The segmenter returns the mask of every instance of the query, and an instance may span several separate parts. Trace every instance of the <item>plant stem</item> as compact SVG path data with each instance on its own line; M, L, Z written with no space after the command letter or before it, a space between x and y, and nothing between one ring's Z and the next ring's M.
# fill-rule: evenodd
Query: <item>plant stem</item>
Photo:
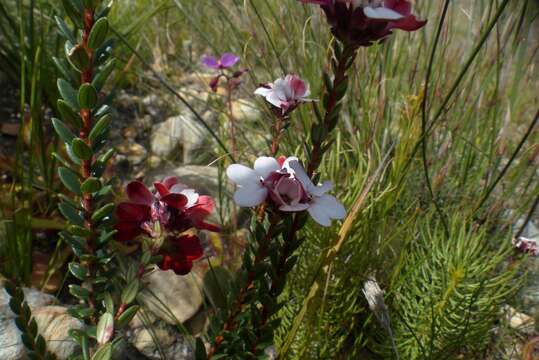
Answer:
M81 73L81 84L91 83L93 75L93 53L88 44L88 39L94 23L94 10L90 8L85 8L83 15L84 30L82 36L82 46L88 55L90 66ZM86 244L87 250L90 254L94 254L93 235L93 226L91 218L93 210L92 194L83 192L82 197L82 205L84 210L85 226L91 233L88 237ZM91 148L92 146L88 136L92 128L92 115L90 109L82 108L80 114L83 125L79 135L82 140ZM82 182L91 177L91 169L93 159L82 160L81 167ZM86 262L92 279L95 275L95 270L92 262ZM95 302L92 295L87 302L91 308L95 308ZM95 323L95 318L90 320Z
M236 318L240 313L245 303L245 298L248 291L254 287L254 282L256 274L254 270L258 264L265 260L267 256L268 246L271 240L271 235L278 219L273 217L265 237L259 244L258 250L253 263L252 269L248 274L247 280L244 286L240 290L236 301L232 307L226 320L223 325L223 331L229 331L235 328L236 324ZM217 335L214 342L207 356L209 360L217 351L224 339L221 335Z
M310 155L310 160L307 169L308 175L312 177L314 173L318 168L321 162L324 151L322 147L324 142L326 141L332 128L330 123L336 109L336 107L344 94L339 94L339 90L344 81L346 81L346 72L352 60L355 59L356 53L356 48L352 46L346 45L337 61L338 62L331 89L328 89L328 98L326 106L325 113L322 124L320 124L324 130L324 136L322 136L318 139L313 139L312 149Z

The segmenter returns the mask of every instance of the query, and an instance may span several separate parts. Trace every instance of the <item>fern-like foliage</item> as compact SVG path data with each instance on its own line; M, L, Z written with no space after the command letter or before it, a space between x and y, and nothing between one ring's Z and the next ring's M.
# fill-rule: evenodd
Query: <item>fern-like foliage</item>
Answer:
M455 216L451 223L451 236L447 239L440 224L425 220L418 225L416 240L402 254L404 265L398 274L392 287L392 315L398 347L403 359L453 359L463 355L467 358L482 358L481 354L487 343L490 331L499 315L501 306L511 298L518 289L521 281L517 279L518 263L507 263L511 250L508 234L492 235L483 230L479 230Z

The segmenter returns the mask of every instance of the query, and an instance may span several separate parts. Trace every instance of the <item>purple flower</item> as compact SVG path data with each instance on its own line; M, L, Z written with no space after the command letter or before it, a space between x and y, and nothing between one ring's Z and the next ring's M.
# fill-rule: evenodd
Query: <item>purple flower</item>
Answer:
M215 56L203 55L201 63L208 68L219 70L227 69L233 67L241 58L231 53L224 53L219 60Z

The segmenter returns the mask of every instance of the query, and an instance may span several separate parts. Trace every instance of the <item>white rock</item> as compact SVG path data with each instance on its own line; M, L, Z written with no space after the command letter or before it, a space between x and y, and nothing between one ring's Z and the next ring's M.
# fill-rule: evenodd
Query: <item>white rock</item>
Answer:
M187 113L172 117L163 122L153 126L150 141L152 154L165 158L174 157L175 152L179 155L181 150L183 152L182 163L190 162L193 156L193 152L203 147L209 138L205 129L195 117L194 114Z
M0 280L0 359L19 359L24 357L25 350L20 339L20 334L14 322L14 315L10 309L9 306L10 297L2 286L1 281ZM41 292L35 289L27 288L23 288L26 300L32 311L40 307L55 303L56 299L52 296Z
M69 337L69 330L74 329L82 329L84 326L81 321L73 317L67 313L67 308L60 306L47 306L36 309L33 313L37 323L39 331L46 341L48 350L55 354L60 359L66 359L74 353L78 345Z
M141 299L144 304L146 309L157 317L172 325L181 324L197 313L203 302L202 282L198 275L193 273L183 276L176 275L173 271L164 271L156 270L143 279L147 283L147 287L141 294Z

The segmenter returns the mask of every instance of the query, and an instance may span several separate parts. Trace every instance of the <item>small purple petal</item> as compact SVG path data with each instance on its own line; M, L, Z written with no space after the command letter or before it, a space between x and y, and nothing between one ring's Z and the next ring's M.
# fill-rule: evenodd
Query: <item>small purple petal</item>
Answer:
M240 57L235 55L236 54L229 53L225 53L221 56L220 63L221 67L224 68L229 68L235 65L240 59Z
M204 55L202 58L201 63L208 68L217 69L219 68L219 64L218 60L214 57L212 56Z

